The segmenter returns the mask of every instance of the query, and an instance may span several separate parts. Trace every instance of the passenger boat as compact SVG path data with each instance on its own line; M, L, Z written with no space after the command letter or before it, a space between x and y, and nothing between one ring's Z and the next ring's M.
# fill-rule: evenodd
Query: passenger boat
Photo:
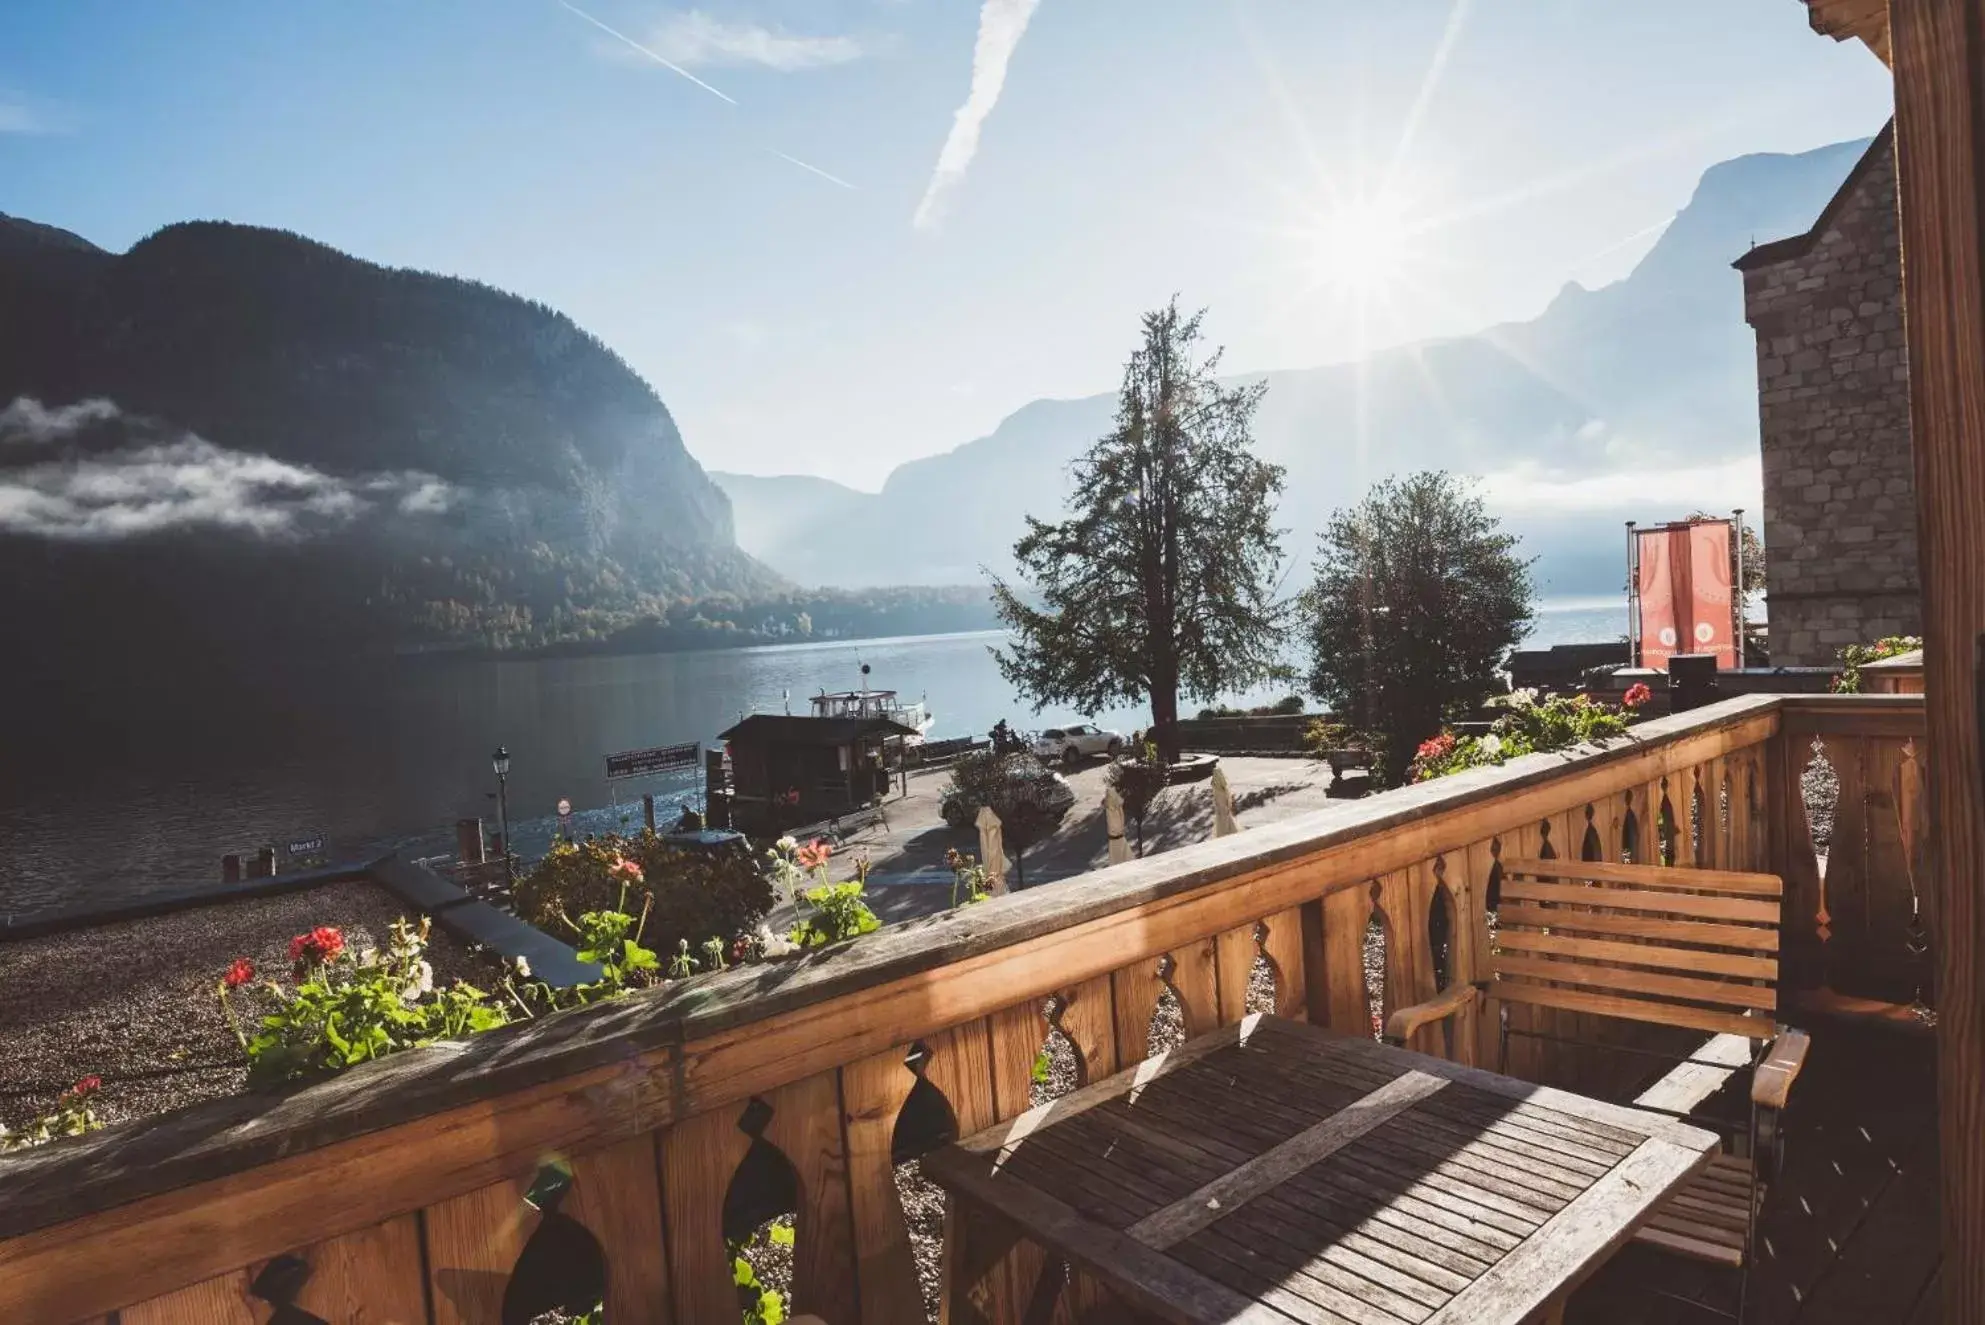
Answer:
M935 721L925 700L902 701L896 691L863 688L844 692L822 692L811 699L811 716L818 718L883 718L916 732L915 736L902 738L906 746L920 744Z

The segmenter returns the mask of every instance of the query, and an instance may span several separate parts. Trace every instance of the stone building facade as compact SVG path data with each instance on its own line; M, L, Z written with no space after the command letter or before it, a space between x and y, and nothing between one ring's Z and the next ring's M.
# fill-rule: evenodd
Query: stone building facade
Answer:
M1754 248L1734 265L1743 273L1747 320L1756 332L1760 398L1770 651L1776 665L1831 665L1842 646L1894 634L1920 634L1921 612L1892 128L1882 131L1808 233Z

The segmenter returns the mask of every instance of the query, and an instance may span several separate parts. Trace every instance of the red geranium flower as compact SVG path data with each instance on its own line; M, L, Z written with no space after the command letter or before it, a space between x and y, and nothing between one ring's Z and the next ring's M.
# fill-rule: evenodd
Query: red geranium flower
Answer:
M255 973L252 961L245 957L234 959L224 977L225 987L232 989L242 987L253 980Z
M811 870L824 866L832 855L832 846L816 838L798 849L796 855L797 862L801 868Z
M1455 739L1452 734L1444 732L1418 745L1417 752L1418 759L1425 760L1443 757L1451 753L1455 745Z
M328 962L334 959L344 950L344 940L341 932L336 926L318 926L308 933L292 938L289 945L289 957L294 964L307 961Z
M1648 703L1652 697L1652 692L1649 686L1644 683L1636 682L1627 689L1622 698L1622 706L1628 709L1637 709Z
M102 1085L100 1076L92 1074L80 1078L70 1089L69 1094L79 1099L86 1098L99 1090Z
M624 857L618 857L608 868L609 875L622 879L631 884L640 884L644 878L643 868L635 861Z

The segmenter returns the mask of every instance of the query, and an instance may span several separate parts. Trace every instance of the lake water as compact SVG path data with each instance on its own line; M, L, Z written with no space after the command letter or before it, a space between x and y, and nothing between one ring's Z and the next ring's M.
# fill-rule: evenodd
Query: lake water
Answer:
M497 815L489 753L503 743L513 755L507 797L520 852L541 850L561 796L580 806L580 832L638 821L642 791L663 802L694 795L699 778L623 783L618 810L602 762L613 751L713 738L748 711L806 711L806 695L856 687L865 662L873 685L928 699L936 718L933 737L983 733L1002 717L1027 730L1082 716L1052 709L1036 717L1001 678L989 651L1002 637L991 633L637 656L505 661L431 660L328 680L311 704L253 702L245 696L149 701L82 736L69 718L15 731L0 772L0 913L107 900L218 879L221 854L322 835L337 859L380 844L428 855L451 851L455 819L480 814L494 831ZM1625 608L1608 599L1546 604L1528 646L1618 638ZM1126 731L1149 721L1147 712L1090 715ZM1266 703L1288 686L1229 700Z

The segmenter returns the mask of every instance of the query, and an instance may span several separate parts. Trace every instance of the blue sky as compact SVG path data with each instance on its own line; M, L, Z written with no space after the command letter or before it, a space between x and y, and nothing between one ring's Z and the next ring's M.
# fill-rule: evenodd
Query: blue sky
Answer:
M116 249L175 219L218 218L292 228L372 260L474 277L560 307L612 345L658 389L705 466L764 473L813 471L874 488L894 464L970 441L1029 399L1110 390L1140 313L1175 292L1206 307L1230 369L1307 366L1385 344L1531 316L1570 278L1594 285L1624 275L1711 163L1753 151L1796 151L1873 132L1889 112L1885 72L1865 51L1813 36L1795 0L1038 0L771 0L361 0L217 0L142 6L120 0L10 0L0 8L0 210L60 225ZM982 118L975 153L945 146L976 77ZM1351 311L1365 276L1384 277L1388 308L1360 330ZM1374 261L1334 262L1324 239L1348 228ZM942 152L956 165L933 208L923 209Z

